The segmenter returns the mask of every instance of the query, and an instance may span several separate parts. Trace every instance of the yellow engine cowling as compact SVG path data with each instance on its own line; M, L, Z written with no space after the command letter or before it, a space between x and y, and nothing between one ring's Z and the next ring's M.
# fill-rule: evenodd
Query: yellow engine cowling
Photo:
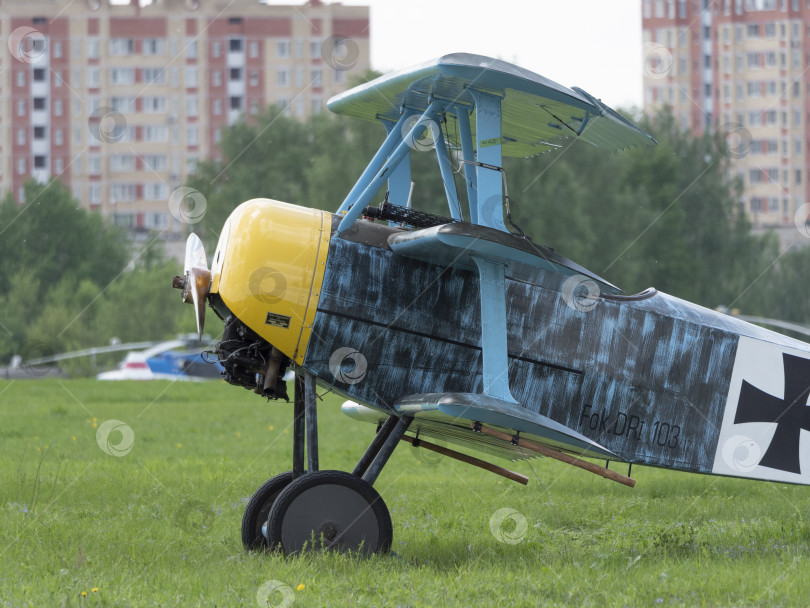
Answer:
M212 263L211 294L218 294L231 313L251 329L298 364L302 364L310 336L325 269L331 229L331 215L323 211L301 207L269 199L252 199L242 204L233 211L223 228Z

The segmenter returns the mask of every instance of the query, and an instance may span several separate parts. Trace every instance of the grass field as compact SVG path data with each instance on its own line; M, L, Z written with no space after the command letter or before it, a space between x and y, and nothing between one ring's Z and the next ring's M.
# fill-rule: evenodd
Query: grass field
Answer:
M810 488L691 475L634 467L635 490L546 459L507 465L532 477L527 488L474 468L401 444L375 485L391 509L394 526L393 554L367 559L321 554L288 559L272 554L245 554L240 542L240 522L246 500L266 478L291 468L291 404L267 403L251 393L222 383L142 383L46 380L0 383L0 606L412 606L807 606L810 602ZM328 395L319 406L322 468L351 469L373 435L373 426L351 421L339 412L340 399ZM120 420L133 430L131 452L107 455L97 441L98 427L108 420ZM103 446L127 451L126 427L118 427Z

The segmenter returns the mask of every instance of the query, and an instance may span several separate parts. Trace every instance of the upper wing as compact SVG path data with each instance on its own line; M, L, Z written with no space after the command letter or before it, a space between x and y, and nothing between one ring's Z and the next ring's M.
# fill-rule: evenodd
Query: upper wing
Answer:
M579 137L598 147L612 151L656 144L651 136L581 89L569 89L533 72L503 61L473 54L459 53L444 56L410 68L393 72L333 97L328 103L329 109L337 113L370 120L385 119L397 121L403 106L425 111L431 99L450 100L459 108L474 106L471 91L476 90L500 96L502 117L502 152L504 156L527 157L560 147L567 137ZM449 125L447 131L452 143L458 130ZM456 116L449 110L446 117L452 121Z

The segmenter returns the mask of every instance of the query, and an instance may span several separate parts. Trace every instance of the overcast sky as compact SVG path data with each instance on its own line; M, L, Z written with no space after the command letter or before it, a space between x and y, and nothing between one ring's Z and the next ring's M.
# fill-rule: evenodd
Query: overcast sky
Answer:
M465 0L344 0L343 4L371 6L371 58L374 69L385 71L401 68L452 52L468 52L496 57L516 63L568 87L578 86L613 107L642 106L642 84L641 1L635 0Z

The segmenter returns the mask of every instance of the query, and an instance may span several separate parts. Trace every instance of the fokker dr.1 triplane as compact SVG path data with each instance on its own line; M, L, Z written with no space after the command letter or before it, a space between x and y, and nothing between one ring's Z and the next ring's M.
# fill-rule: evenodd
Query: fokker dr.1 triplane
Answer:
M216 350L227 380L269 398L287 398L283 376L289 365L296 371L292 470L272 478L256 491L243 514L242 537L246 548L278 547L289 555L312 545L370 553L387 551L393 539L390 513L373 485L400 440L434 449L525 483L527 479L500 466L430 443L432 438L510 460L542 455L558 458L632 487L633 479L609 467L610 460L696 472L804 484L810 482L810 407L810 345L651 289L631 295L552 250L510 230L504 157L526 157L558 149L567 138L578 138L610 152L656 144L649 135L581 89L569 89L515 65L472 54L452 54L366 83L329 100L331 111L384 124L388 136L335 214L259 197L237 207L224 225L210 268L198 237L188 239L185 276L174 281L195 308L200 332L207 303L226 324ZM343 409L350 417L377 425L377 432L352 472L319 470L315 385L326 387L349 398ZM431 143L445 185L447 218L419 210L418 176L410 175L410 151ZM465 186L457 190L453 175L460 169ZM371 200L387 183L387 194L381 202Z

